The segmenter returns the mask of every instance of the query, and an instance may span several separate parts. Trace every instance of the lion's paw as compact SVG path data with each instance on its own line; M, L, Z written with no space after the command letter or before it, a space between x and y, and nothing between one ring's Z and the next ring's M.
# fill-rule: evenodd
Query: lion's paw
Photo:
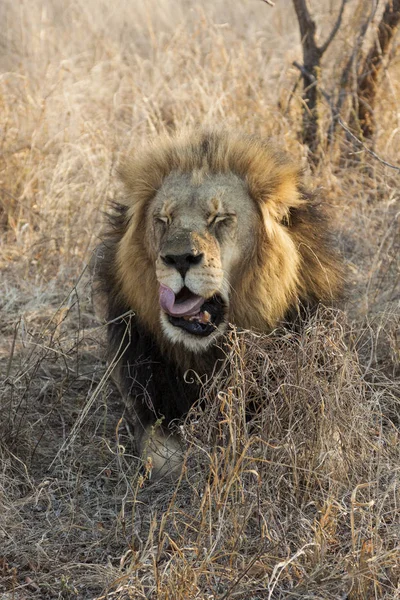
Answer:
M166 433L149 425L146 429L140 441L140 453L146 467L150 475L151 479L159 479L163 478L171 480L176 480L179 476L182 467L183 459L183 453L181 441L178 435Z

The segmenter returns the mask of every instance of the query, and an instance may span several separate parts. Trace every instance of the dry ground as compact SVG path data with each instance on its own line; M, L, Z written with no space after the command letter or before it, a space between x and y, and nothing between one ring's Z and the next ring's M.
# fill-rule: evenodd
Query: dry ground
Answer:
M232 335L233 376L228 380L215 379L206 387L207 413L195 407L183 428L188 447L186 466L179 485L156 484L140 476L123 420L123 408L109 380L103 358L103 328L94 318L90 301L90 280L85 268L98 238L104 206L117 193L113 170L119 155L160 130L199 123L221 124L270 136L305 164L306 151L297 140L301 106L298 87L290 98L298 74L290 63L302 59L297 27L290 2L278 0L274 9L254 0L233 3L207 0L202 3L166 0L86 0L5 0L0 7L0 208L1 319L0 326L0 599L200 599L400 599L400 587L398 327L399 275L399 175L362 151L340 157L341 134L310 180L337 211L337 242L350 270L349 301L340 309L322 311L306 323L301 334L286 332L263 337L241 331ZM378 112L377 153L395 164L400 146L400 61L394 57L384 77ZM353 39L354 32L369 3L352 1L347 8L344 26L325 59L324 87L331 94ZM335 17L334 2L315 4L319 30L326 34ZM244 422L245 407L256 410L251 427Z

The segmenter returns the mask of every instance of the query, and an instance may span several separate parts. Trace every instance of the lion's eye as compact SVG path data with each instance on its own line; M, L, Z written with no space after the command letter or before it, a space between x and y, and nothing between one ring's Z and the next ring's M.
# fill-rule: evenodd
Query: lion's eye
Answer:
M154 218L154 220L156 223L164 225L164 226L169 225L170 221L170 218L166 216L155 215Z
M208 227L213 226L220 223L229 224L233 222L236 218L236 215L233 213L227 213L223 214L217 214L211 217L208 221Z

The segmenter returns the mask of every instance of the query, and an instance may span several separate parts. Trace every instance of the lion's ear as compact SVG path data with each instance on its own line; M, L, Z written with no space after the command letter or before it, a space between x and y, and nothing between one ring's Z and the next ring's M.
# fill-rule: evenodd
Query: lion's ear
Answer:
M306 202L300 188L300 176L297 169L288 169L286 172L280 173L280 177L276 178L265 197L262 208L263 214L276 222L281 223L286 226L290 224L290 215Z
M298 207L303 203L300 187L302 180L302 168L294 161L288 158L286 154L273 148L263 147L261 152L252 155L247 165L246 179L248 183L250 194L261 207L263 214L279 223L288 218L291 209Z
M125 155L120 157L118 165L116 169L120 182L122 183L126 193L125 203L130 206L134 204L143 204L153 197L155 193L161 186L166 176L175 168L178 154L174 150L169 138L165 135L158 138L150 142L144 147L139 147Z
M279 221L287 217L291 210L301 205L304 201L301 193L299 189L299 175L297 171L294 174L290 173L288 177L283 178L274 194L272 199L276 207Z

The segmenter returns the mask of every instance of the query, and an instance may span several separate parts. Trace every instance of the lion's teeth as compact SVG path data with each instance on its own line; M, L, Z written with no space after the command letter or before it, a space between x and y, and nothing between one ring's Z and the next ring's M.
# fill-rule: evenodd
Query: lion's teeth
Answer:
M188 316L184 316L183 319L190 322L196 321L203 324L208 324L211 320L211 315L207 310L196 315Z
M205 311L200 314L200 319L199 319L201 323L206 324L210 322L211 320L211 314L207 311Z

